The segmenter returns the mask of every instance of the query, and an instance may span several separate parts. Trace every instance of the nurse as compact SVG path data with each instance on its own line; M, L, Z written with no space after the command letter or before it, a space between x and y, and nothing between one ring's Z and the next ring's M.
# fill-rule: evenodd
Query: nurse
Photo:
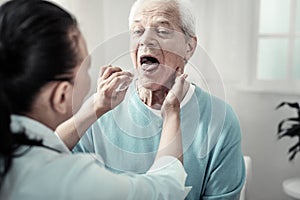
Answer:
M78 111L88 90L90 82L88 74L89 60L86 45L75 20L70 14L50 2L39 0L17 0L7 2L0 7L0 130L0 199L10 200L17 199L27 200L44 199L132 199L184 199L188 190L184 187L186 175L182 165L182 152L180 122L180 102L183 97L182 91L185 84L185 75L177 76L173 89L166 98L162 107L162 114L164 121L159 151L151 168L144 174L138 175L125 173L117 175L105 169L100 157L92 154L80 154L72 155L63 142L55 135L54 131L58 125L71 117L73 110ZM94 110L100 116L113 108L123 100L126 90L115 92L117 87L122 83L131 83L132 75L115 67L108 66L101 69L99 80L99 87L92 102L97 103L99 110Z

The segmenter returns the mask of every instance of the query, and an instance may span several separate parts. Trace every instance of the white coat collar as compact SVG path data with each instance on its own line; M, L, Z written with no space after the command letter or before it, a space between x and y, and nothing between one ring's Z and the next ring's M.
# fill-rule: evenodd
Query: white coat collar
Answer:
M11 130L15 135L19 132L23 132L30 138L38 139L42 139L43 141L43 145L53 148L63 153L67 153L70 154L71 152L58 136L49 128L43 124L35 120L25 116L17 115L11 115L11 122L10 126Z

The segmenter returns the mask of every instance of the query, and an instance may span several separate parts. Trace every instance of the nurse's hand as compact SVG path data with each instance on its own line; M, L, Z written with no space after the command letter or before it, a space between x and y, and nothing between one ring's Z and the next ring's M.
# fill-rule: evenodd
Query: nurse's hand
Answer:
M164 118L171 114L179 114L180 108L180 104L187 92L190 84L185 80L187 76L186 74L182 74L178 76L177 76L175 80L175 82L171 89L168 93L163 103L161 110L162 117Z
M156 159L157 159L163 156L172 156L178 158L183 164L183 157L182 138L181 134L180 115L180 104L189 88L189 83L185 80L186 76L183 74L176 77L175 82L171 89L168 93L163 103L161 110L163 119L163 123L162 132L158 149L158 154L157 152Z
M133 80L133 76L130 72L126 71L122 71L122 69L118 67L115 67L110 65L108 66L101 67L101 69L99 75L96 94L94 96L94 108L98 117L99 117L108 111L112 109L118 105L122 102L124 98L129 85L132 81Z

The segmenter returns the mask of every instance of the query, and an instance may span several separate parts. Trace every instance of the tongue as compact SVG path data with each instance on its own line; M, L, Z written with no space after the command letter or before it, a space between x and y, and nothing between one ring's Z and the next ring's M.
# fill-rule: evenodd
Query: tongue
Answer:
M159 64L157 63L153 63L149 61L146 62L142 64L142 69L145 71L151 71L157 68Z
M148 65L154 64L152 61L148 60L149 61L143 62Z

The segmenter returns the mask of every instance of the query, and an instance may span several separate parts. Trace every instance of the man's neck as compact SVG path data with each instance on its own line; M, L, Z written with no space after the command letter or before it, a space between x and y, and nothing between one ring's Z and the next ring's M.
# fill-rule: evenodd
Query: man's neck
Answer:
M169 89L165 87L161 87L160 89L154 91L154 90L149 89L139 86L137 88L138 94L141 100L148 106L154 109L155 109L159 110L161 107L169 91ZM184 92L182 93L186 93L188 89L188 87L187 87Z

